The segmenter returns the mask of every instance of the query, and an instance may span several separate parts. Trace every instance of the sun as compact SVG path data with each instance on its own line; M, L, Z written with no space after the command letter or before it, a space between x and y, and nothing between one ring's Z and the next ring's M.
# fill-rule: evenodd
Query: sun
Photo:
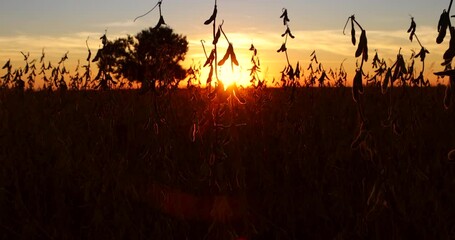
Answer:
M219 78L222 82L224 86L225 90L230 86L234 84L238 86L248 87L250 84L250 80L249 73L241 68L242 67L234 66L233 69L229 63L228 65L220 67L219 68Z

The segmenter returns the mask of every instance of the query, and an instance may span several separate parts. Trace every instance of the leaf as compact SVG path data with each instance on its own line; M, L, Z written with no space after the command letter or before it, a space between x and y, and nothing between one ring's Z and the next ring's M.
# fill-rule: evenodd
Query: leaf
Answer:
M284 8L283 11L282 16L281 14L280 18L283 18L283 24L286 25L287 25L287 23L291 20L288 18L288 14L287 9Z
M107 37L105 33L104 35L100 37L100 40L102 40L102 43L104 47L107 43Z
M373 57L373 61L372 65L373 63L373 68L378 68L378 63L380 63L380 60L377 52L376 51L374 58Z
M40 59L40 63L42 63L45 57L44 47L42 50L42 54Z
M88 56L86 60L88 63L90 61L91 55L92 54L90 49L88 49Z
M24 57L24 61L27 61L30 55L30 53L29 51L26 55L24 52L20 51L20 52L23 56Z
M448 26L449 26L450 21L450 17L448 12L445 10L444 10L440 17L438 24L438 33L439 33L436 40L437 44L441 44L443 41L446 35Z
M455 69L450 69L452 70L449 70L438 72L433 73L437 76L455 76Z
M217 5L215 5L214 8L213 12L210 18L204 22L205 25L209 25L210 24L216 19L217 13Z
M301 74L300 70L300 66L299 62L297 62L296 69L295 68L295 73L294 73L297 78L300 79L300 74Z
M217 31L214 39L212 43L214 44L212 45L216 45L217 44L219 39L221 35L221 28L219 27Z
M162 15L160 15L160 17L159 21L155 27L153 28L156 29L157 29L163 25L167 25L166 24Z
M356 45L356 32L355 30L354 21L351 20L351 41L354 46Z
M403 74L407 74L407 70L405 64L403 56L399 53L397 56L397 59L394 73L392 78L391 79L392 84L399 78L403 76Z
M99 61L100 57L101 59L102 49L99 49L97 52L97 53L92 61L92 62L96 62Z
M366 63L368 60L368 45L367 41L366 32L364 31L362 31L361 40L362 42L362 37L363 35L365 44L363 50L363 59Z
M218 66L220 66L224 65L227 60L228 59L230 55L229 53L229 49L228 49L223 58L218 62Z
M287 70L287 74L292 81L295 80L295 75L293 67L290 65L289 65Z
M280 36L284 37L285 35L289 35L293 40L295 38L294 34L293 36L289 27L287 27L286 31Z
M281 47L279 47L281 48L277 50L278 54L280 52L285 52L287 50L286 45L286 43L283 43Z
M94 79L95 80L99 80L101 78L102 72L103 71L99 70L98 73Z
M384 95L387 91L389 82L391 78L392 73L392 69L390 68L388 68L386 75L383 81L382 88L382 92Z
M359 44L355 53L355 57L359 57L361 56L363 52L363 48L365 44L362 39L362 38L361 36Z
M357 49L355 55L356 57L360 57L362 54L362 58L365 63L368 59L368 49L367 42L366 31L364 30L363 29L360 37L360 41Z
M363 94L364 92L364 90L362 80L362 71L360 68L359 73L356 73L357 77L355 80L356 80L356 85L357 83L359 93Z
M411 24L408 30L407 29L407 33L411 33L409 32L414 31L415 33L416 28L416 24L413 17L411 17Z
M204 67L205 67L212 64L213 60L214 61L216 51L215 53L215 49L213 49L210 54L205 63L203 66Z
M362 76L362 73L360 69L358 69L357 71L356 69L356 74L353 80L353 85L352 89L353 99L355 102L358 102L359 98L359 94L362 93L363 93Z
M443 57L446 62L451 62L454 57L455 57L455 27L451 27L450 30L452 36L454 36L450 39L449 48L444 54Z
M429 51L423 47L422 47L420 51L415 57L416 58L420 57L421 61L424 62L426 57L426 54L429 54Z
M8 60L2 68L3 69L10 68L11 67L10 60Z
M411 17L411 24L407 32L408 33L410 33L410 37L409 37L411 42L413 41L413 37L415 33L416 29L416 24L413 17Z
M229 57L231 57L231 59L232 63L238 66L239 64L236 57L233 47L234 46L230 43L228 48L223 58L218 64L220 66L224 65L224 64Z

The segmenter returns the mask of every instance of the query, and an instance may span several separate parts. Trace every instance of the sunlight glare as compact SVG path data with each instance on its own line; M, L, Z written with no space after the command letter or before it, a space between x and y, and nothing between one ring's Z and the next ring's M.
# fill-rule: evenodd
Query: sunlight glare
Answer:
M230 65L227 65L219 68L219 77L222 82L223 82L225 90L230 86L231 86L235 83L238 86L248 87L250 84L250 80L249 73L241 68L241 67L236 66L232 69Z

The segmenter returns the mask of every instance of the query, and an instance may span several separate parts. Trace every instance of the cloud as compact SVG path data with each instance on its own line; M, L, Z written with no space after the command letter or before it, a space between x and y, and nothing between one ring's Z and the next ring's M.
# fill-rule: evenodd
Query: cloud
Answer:
M356 67L356 59L354 55L357 47L352 45L349 34L343 35L341 29L324 30L294 31L295 39L288 39L287 47L288 47L290 60L293 65L298 61L303 65L307 65L310 60L310 53L315 49L319 60L324 64L325 68L338 68L345 59L344 65L348 72L352 72ZM264 70L267 66L270 71L270 77L278 77L283 66L286 65L286 60L283 54L279 54L275 51L280 47L284 40L280 35L282 33L272 32L247 31L243 32L226 32L229 39L233 43L240 62L243 63L246 69L250 66L249 59L252 54L247 51L252 42L259 51ZM417 40L410 42L408 33L404 30L367 30L368 44L369 48L370 60L367 65L368 70L372 59L377 49L380 58L386 59L389 63L395 60L396 56L400 49L407 62L413 51L417 52L421 50ZM419 26L416 33L422 45L431 52L427 57L427 66L426 77L433 78L432 71L440 69L439 63L442 62L442 56L447 48L449 39L447 36L445 44L437 45L435 41L437 34L436 28L429 26ZM212 37L211 33L205 34L193 35L189 37L190 46L189 59L198 59L203 62L205 59L201 45L200 40L205 38L207 53L212 49L211 41ZM219 49L219 53L223 54L227 44L223 37L218 44ZM421 66L420 62L417 58L416 63L417 71ZM360 31L357 31L357 38L360 38Z
M101 27L108 27L106 28L115 27L123 28L128 27L136 27L138 24L134 22L130 19L128 19L128 20L112 22L97 24L96 25L96 26Z
M30 52L32 58L39 58L44 47L47 60L56 61L69 50L69 64L76 64L78 59L85 59L87 52L85 41L89 38L88 42L93 54L101 45L100 37L105 32L76 32L76 33L59 36L35 36L23 34L12 36L0 36L0 63L10 59L16 64L22 64L22 56L19 51ZM316 50L319 59L326 68L337 68L342 61L346 58L345 67L350 71L354 70L357 59L353 56L356 49L351 43L349 35L343 35L341 29L294 31L295 39L288 39L288 45L290 61L294 64L298 61L303 65L308 64L311 51ZM249 68L251 54L248 50L252 43L259 51L263 69L269 69L271 77L278 76L279 72L286 63L284 55L276 52L285 39L280 36L281 32L264 31L252 29L248 31L225 32L233 44L239 59L244 69ZM410 43L408 33L404 30L387 31L383 30L367 30L370 60L376 49L382 59L393 61L400 48L405 58L409 59L412 50L419 51L420 47L416 40ZM427 58L427 66L432 66L437 70L441 68L439 64L442 60L442 56L448 46L449 36L442 45L436 44L435 40L437 33L435 28L430 26L419 26L416 33L420 41L430 52ZM193 60L197 62L205 62L205 56L200 42L204 38L207 54L212 50L212 35L210 30L200 29L203 33L194 33L187 36L190 48L186 58L185 66L189 66ZM122 26L140 29L142 24L129 21L118 21L99 25L109 26L113 28ZM123 28L122 31L108 31L109 40L127 36L127 31ZM224 54L228 44L222 35L218 45L219 55ZM361 31L357 31L358 39ZM416 66L420 67L419 61ZM129 32L137 32L133 30Z

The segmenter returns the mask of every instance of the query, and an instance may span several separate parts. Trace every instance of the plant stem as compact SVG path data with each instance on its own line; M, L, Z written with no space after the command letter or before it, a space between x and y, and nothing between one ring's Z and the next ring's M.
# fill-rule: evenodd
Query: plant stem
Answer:
M220 28L220 29L226 40L230 45L231 43L228 38L223 29L222 28L222 27L224 23L224 19L223 21L219 28Z
M201 40L201 42L205 56L207 59L209 56L207 54L204 43L206 42L203 40Z
M289 66L291 65L289 59L288 52L287 51L287 47L285 53L287 61L287 62ZM288 35L289 34L286 34L285 39L285 45L287 45Z
M453 0L451 0L447 11L447 13L450 17L450 13L453 2ZM450 20L449 21L448 23L449 27L449 31L452 27L452 24ZM449 32L452 34L452 31Z
M218 63L217 58L217 44L214 44L214 48L215 52L214 56L214 60L215 68L214 66L215 76L217 80L217 84L218 84L220 80L219 79L217 67ZM216 16L213 22L213 39L215 39L216 33ZM217 8L217 0L215 0L215 8Z
M416 39L421 47L422 49L423 47L423 46L420 41L417 35L415 33L413 34Z
M364 30L360 24L353 18L351 18L354 23L363 31L364 31Z
M286 49L285 53L288 65L291 66L289 59L289 57Z

